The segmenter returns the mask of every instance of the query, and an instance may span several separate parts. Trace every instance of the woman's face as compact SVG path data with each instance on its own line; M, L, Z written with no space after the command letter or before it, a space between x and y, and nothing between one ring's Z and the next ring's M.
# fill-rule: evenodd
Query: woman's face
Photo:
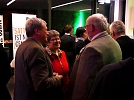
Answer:
M61 41L59 36L53 36L50 41L48 41L47 45L51 50L55 50L60 48Z

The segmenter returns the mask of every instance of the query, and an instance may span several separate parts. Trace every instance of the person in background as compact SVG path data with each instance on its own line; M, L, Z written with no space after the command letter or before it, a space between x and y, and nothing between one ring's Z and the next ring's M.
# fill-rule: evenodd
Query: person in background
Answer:
M9 81L11 77L11 68L7 53L2 44L0 44L0 58L1 70L0 74L1 78L0 87L1 85L0 91L1 89L0 97L4 99L5 100L12 100L10 93L7 87L8 86L6 86Z
M88 36L84 41L84 45L85 47L88 43L92 42L88 39Z
M85 42L84 42L87 37L86 31L84 27L78 27L76 30L76 36L77 36L75 45L75 49L76 55L78 55L81 49L85 46Z
M28 38L18 47L15 58L15 77L14 96L14 100L54 100L56 96L56 94L55 94L57 90L61 85L61 80L63 76L58 74L59 73L53 73L53 69L49 58L47 54L44 51L44 49L43 44L47 43L47 36L48 34L47 29L46 22L40 18L28 18L25 25L26 34Z
M67 59L69 66L70 71L69 72L69 77L72 69L72 68L75 58L76 54L75 53L75 37L72 35L73 31L73 26L69 24L67 24L64 29L65 34L61 37L61 44L60 49L64 51L66 53Z
M87 36L86 31L84 27L78 27L76 31L76 36L79 38L76 38L76 42L77 41L75 45L76 51L76 55L75 62L73 66L74 67L70 75L71 78L70 79L68 85L68 87L65 94L64 99L65 100L72 100L70 99L72 94L75 82L77 70L78 66L77 68L78 64L79 63L75 63L79 60L76 59L79 58L80 54L81 56L81 53L84 49L87 44L91 42L90 41Z
M110 27L110 31L112 36L119 44L121 48L122 52L122 59L126 59L126 58L130 57L134 58L134 39L133 39L126 35L125 28L125 26L123 22L119 20L117 21L115 21L111 23Z
M65 52L64 51L59 49L60 47L60 42L61 44L60 37L60 33L58 31L54 30L51 30L47 32L49 33L47 39L48 40L47 45L45 49L45 53L46 51L51 61L53 67L53 71L63 76L62 80L61 89L58 91L56 91L57 96L58 97L53 100L63 100L64 92L65 94L66 90L69 80L68 71L69 73L69 68Z
M122 53L119 44L107 33L107 29L108 25L107 20L104 16L103 14L97 13L88 17L86 21L86 26L85 26L88 37L89 38L91 42L86 45L84 50L81 53L81 54L75 61L72 72L70 78L70 80L73 80L72 85L73 86L68 87L68 89L73 87L72 92L73 90L72 94L68 100L87 100L88 94L89 96L90 89L92 86L92 84L99 70L104 66L108 64L116 62L121 61L122 57Z

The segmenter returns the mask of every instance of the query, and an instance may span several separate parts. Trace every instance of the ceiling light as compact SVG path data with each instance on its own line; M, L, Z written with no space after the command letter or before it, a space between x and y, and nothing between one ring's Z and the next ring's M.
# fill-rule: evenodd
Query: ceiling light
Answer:
M110 3L110 0L105 0L105 3Z
M93 9L81 9L83 10L78 10L81 11L89 11ZM98 7L97 10L99 9Z
M81 11L88 11L93 9L84 9L82 10L78 10Z
M110 0L98 0L99 4L110 3Z
M99 2L99 4L104 4L104 2Z
M63 4L56 6L50 8L52 9L64 6L69 5L75 3L77 3L82 1L84 0L80 0L76 1Z
M98 2L104 2L106 0L98 0Z
M7 7L8 6L16 0L11 0L11 1L7 3Z

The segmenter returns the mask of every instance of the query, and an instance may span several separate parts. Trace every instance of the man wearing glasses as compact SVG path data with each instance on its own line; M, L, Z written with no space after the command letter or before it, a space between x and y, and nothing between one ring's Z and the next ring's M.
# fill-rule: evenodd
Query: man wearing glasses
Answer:
M106 32L108 25L107 20L104 16L104 15L97 13L98 14L94 14L88 17L86 21L86 26L85 26L88 37L89 38L91 42L87 44L85 48L79 57L75 62L73 68L72 72L72 76L69 78L74 78L75 82L74 80L74 86L71 87L75 88L73 90L72 97L69 99L72 100L87 100L88 94L89 96L90 89L95 78L99 70L104 66L108 64L120 61L122 58L122 53L120 47L116 41ZM76 74L73 74L73 70L77 70ZM75 77L77 78L75 80L74 76Z

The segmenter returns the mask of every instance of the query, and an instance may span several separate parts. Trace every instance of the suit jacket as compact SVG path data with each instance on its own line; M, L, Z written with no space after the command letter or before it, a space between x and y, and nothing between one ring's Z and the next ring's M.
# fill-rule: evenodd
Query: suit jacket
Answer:
M72 87L73 93L68 95L72 95L70 99L67 100L87 100L87 98L89 94L89 92L95 77L98 72L103 66L111 63L120 61L122 59L122 55L121 50L117 42L113 39L112 38L108 33L104 32L102 34L88 44L87 44L80 57L79 56L79 61L76 61L74 65L78 65L76 66L74 66L72 71L72 75L75 75L76 79L73 80L75 80L71 87ZM77 72L75 71L76 74L73 74L73 70L77 70ZM74 77L75 76L71 76L70 78ZM71 82L72 79L70 79L70 84ZM70 87L67 88L70 89Z
M78 55L80 51L85 45L85 44L83 40L78 40L75 44L75 49L76 55Z
M31 38L29 38L21 44L17 50L15 60L15 81L14 96L14 100L56 100L56 96L55 94L57 89L59 89L59 87L61 84L60 80L57 76L53 76L53 73L52 66L49 59L48 55L44 52L44 48L43 47L40 43L35 40Z
M75 56L75 37L71 35L66 35L66 34L61 37L61 42L60 49L64 51L66 53L67 59L69 65L70 71L71 73L72 68L75 58L76 54ZM70 74L70 73L69 72L69 74Z
M134 100L134 96L132 91L134 90L134 61L132 57L128 58L119 62L110 64L105 66L99 71L97 76L96 77L90 92L90 94L88 98L88 100Z
M11 74L11 69L10 64L6 50L5 50L1 44L0 45L0 62L1 66L0 70L1 68L0 77L1 81L0 84L1 88L0 86L1 94L0 92L0 97L5 99L6 100L11 100L11 96L6 85L7 85L8 81L10 80Z
M121 48L122 52L122 59L125 59L130 57L134 58L134 39L129 38L131 37L126 36L122 36L116 39L116 40L119 44Z

